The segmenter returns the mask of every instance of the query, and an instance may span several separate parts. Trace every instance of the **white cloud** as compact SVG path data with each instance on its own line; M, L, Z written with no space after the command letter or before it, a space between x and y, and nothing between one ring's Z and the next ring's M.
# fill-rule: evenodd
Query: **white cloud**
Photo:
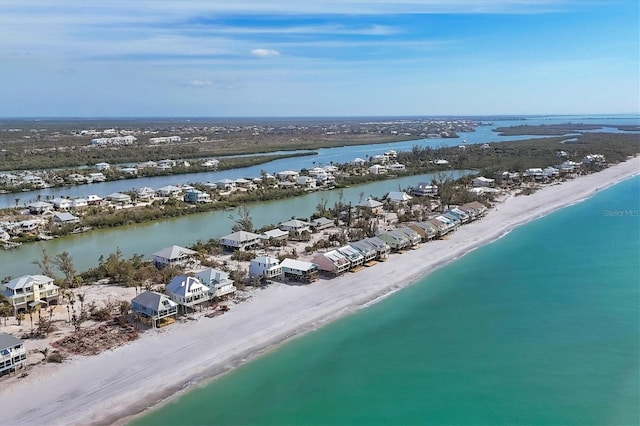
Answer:
M252 55L265 58L266 57L273 57L280 56L280 52L270 49L269 49L260 48L251 50Z
M212 85L212 82L209 80L190 80L188 84L193 87L201 88L203 87L207 87Z

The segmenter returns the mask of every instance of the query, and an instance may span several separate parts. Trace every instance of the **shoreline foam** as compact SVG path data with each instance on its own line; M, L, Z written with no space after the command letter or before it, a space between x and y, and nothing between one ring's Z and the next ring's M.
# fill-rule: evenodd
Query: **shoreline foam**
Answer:
M502 238L517 227L584 200L611 186L640 173L640 156L596 173L542 189L529 196L510 197L481 220L461 227L447 239L430 242L418 249L399 255L393 255L385 262L359 272L305 286L273 285L264 290L258 290L255 298L233 307L229 313L213 319L203 318L196 323L176 324L157 333L150 333L128 345L90 358L74 358L46 377L0 390L3 420L7 424L123 424L175 399L185 392L206 384L212 380L294 338L379 301L418 281L435 270L480 247Z

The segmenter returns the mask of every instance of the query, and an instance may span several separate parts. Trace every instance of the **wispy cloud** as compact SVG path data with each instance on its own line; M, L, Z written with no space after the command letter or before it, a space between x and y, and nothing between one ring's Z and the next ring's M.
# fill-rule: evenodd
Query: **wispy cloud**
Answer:
M272 49L256 48L258 49L252 49L250 52L252 55L263 58L280 56L280 52Z
M213 84L210 80L190 80L188 84L193 87L200 88L202 88L210 86Z

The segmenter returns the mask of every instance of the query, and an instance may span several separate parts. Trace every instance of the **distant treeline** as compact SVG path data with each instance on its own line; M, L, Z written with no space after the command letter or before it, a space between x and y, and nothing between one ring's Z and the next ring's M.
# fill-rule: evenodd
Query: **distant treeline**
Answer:
M615 128L621 131L640 131L640 126L636 125L622 125L600 124L564 123L563 123L561 124L537 125L523 125L508 127L499 127L493 130L498 132L499 136L524 136L528 135L535 136L559 136L584 131L598 130L604 127Z

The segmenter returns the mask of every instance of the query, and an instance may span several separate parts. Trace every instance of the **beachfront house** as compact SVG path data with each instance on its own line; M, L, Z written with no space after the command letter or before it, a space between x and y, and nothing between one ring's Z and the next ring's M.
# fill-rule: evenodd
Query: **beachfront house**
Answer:
M201 282L198 278L185 275L178 275L171 280L166 286L165 290L168 296L175 302L182 307L182 311L186 313L189 308L193 309L194 307L211 299L211 294L208 287Z
M454 223L456 230L462 223L462 217L450 210L444 211L441 215L450 220Z
M471 220L475 220L483 216L487 213L487 207L481 203L476 201L473 201L458 207L458 209L462 210L469 215Z
M469 215L464 211L458 207L456 207L449 210L451 213L457 215L461 220L462 224L468 223L471 219Z
M213 268L208 268L195 274L196 278L200 279L200 282L209 288L209 291L212 298L224 296L235 292L236 288L233 281L229 278L229 274L221 270Z
M257 248L261 244L261 239L260 235L251 232L243 231L239 231L220 237L218 241L224 250L229 251L245 251Z
M404 234L392 231L387 231L376 236L388 244L392 251L400 251L409 248L411 243L408 237Z
M163 249L153 254L153 265L159 269L169 266L186 267L196 265L198 253L193 250L179 246L174 245Z
M348 258L337 250L329 250L331 251L317 253L313 258L313 263L317 265L318 270L328 275L334 276L338 276L346 272L351 268L351 264Z
M367 265L367 263L375 260L377 256L377 252L375 248L365 242L361 241L352 242L348 243L351 248L358 251L362 255L363 259L363 264Z
M449 231L447 226L442 222L433 218L431 218L424 222L431 224L434 228L438 229L437 230L437 237L440 238L447 234Z
M346 245L335 249L340 253L348 259L350 263L350 270L354 270L359 269L359 267L363 265L365 260L364 256L360 252L349 245Z
M263 278L268 280L275 279L281 279L283 274L279 259L269 256L258 256L250 261L249 272L249 278Z
M26 355L26 350L23 341L7 333L0 333L0 376L16 371L18 369L25 368L27 364Z
M413 247L417 245L421 242L422 242L422 236L420 233L408 226L404 226L396 229L395 231L399 232L403 234L408 238L410 242L410 246Z
M25 275L20 277L15 278L4 284L0 284L0 293L10 304L16 312L42 304L49 305L57 303L59 296L59 287L53 284L53 279L43 275Z
M134 298L131 302L131 310L135 313L140 315L148 320L154 328L164 325L171 322L170 318L176 319L178 310L178 304L165 295L155 292L149 291L145 291Z
M418 222L414 223L411 223L406 226L414 230L420 234L422 238L422 241L429 241L437 237L438 229L429 222Z
M359 241L358 244L362 243L366 244L375 249L377 253L376 260L384 261L388 256L391 251L391 247L383 240L377 237L370 237Z
M439 215L433 218L436 221L440 222L445 226L446 232L447 233L451 232L455 230L457 226L455 222L449 218L443 215Z
M281 263L283 275L286 280L310 283L318 279L318 268L316 264L309 262L286 258Z

